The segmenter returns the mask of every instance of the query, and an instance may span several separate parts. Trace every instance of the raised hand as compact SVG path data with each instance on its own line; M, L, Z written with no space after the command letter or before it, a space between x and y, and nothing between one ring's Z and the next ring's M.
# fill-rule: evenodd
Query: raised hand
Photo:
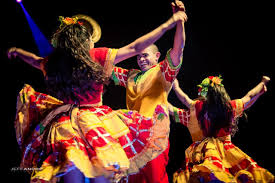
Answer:
M185 7L183 3L184 2L182 2L178 0L176 0L176 1L171 3L172 9L174 14L175 13L178 11L184 11L185 13L186 9L185 11Z
M271 79L267 76L263 76L262 79L262 81L264 84L262 91L263 93L267 91L267 87L266 86L267 84L270 80Z
M16 49L16 47L12 47L8 49L7 54L8 58L11 59L16 58L17 54Z

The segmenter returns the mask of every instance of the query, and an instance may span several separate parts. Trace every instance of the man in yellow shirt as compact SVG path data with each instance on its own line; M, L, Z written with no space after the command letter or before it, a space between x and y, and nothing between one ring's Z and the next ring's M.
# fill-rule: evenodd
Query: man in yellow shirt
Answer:
M185 36L184 23L187 19L184 6L181 1L177 1L173 4L172 2L173 12L181 11L185 19L182 21L177 23L173 46L168 52L164 60L158 63L160 57L160 53L156 45L152 45L140 52L137 57L137 62L141 70L132 69L130 70L117 67L114 68L112 75L115 84L123 86L126 88L126 104L128 109L136 110L141 114L148 117L152 116L157 105L163 105L168 106L168 102L167 100L172 84L180 69L182 62L182 55L185 42ZM129 183L139 182L140 183L168 183L168 177L166 171L166 166L168 162L169 143L167 149L160 155L149 163L137 174L129 176L128 179ZM168 111L169 110L165 111L168 116ZM166 139L169 135L168 133Z

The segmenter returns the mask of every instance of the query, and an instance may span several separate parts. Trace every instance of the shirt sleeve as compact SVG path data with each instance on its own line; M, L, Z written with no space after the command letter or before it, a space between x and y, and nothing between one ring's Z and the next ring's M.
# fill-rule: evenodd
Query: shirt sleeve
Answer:
M171 49L167 52L166 57L163 61L159 63L161 71L163 76L166 81L172 83L176 77L180 69L182 64L182 59L180 62L177 66L174 66L172 61L171 58L170 53Z
M238 99L230 101L231 105L233 109L234 118L237 118L242 116L244 108L244 105L241 99Z
M190 118L190 110L188 109L189 110L182 109L175 107L173 107L174 115L174 119L175 121L180 123L184 125L185 126L187 126L188 122L189 124Z
M101 48L93 48L90 50L90 54L92 61L99 63L100 65L104 67L104 71L107 75L111 75L113 68L113 63L116 57L118 49L116 49L103 47Z
M128 78L129 71L128 69L124 69L119 67L114 67L114 68L112 72L112 78L114 81L115 85L118 85L126 87Z

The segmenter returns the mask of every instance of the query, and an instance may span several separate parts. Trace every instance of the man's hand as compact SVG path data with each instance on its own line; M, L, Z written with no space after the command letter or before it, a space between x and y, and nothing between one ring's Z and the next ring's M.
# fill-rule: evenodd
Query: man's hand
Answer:
M172 9L174 14L175 13L179 11L184 11L185 13L185 7L183 3L184 2L182 2L178 0L176 0L176 1L171 3Z

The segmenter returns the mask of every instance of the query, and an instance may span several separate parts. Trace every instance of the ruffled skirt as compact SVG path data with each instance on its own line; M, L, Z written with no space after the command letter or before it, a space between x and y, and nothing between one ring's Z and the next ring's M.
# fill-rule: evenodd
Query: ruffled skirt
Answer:
M15 124L17 140L22 151L22 155L21 168L33 168L31 180L34 182L41 180L46 181L52 181L77 167L86 177L91 178L103 175L111 180L117 181L123 177L137 172L150 161L155 158L167 148L169 129L169 119L165 108L158 105L152 118L144 117L135 111L125 110L113 110L107 106L80 106L76 107L70 104L65 104L57 99L48 95L37 92L29 85L26 85L20 92L17 103L17 112Z
M209 183L207 182L226 183L267 183L274 182L274 176L267 170L262 168L253 160L246 154L233 144L232 143L229 136L223 139L215 138L207 138L202 141L194 143L185 151L186 161L186 165L185 170L180 170L174 174L173 181L175 183L185 183L189 182L196 183Z

